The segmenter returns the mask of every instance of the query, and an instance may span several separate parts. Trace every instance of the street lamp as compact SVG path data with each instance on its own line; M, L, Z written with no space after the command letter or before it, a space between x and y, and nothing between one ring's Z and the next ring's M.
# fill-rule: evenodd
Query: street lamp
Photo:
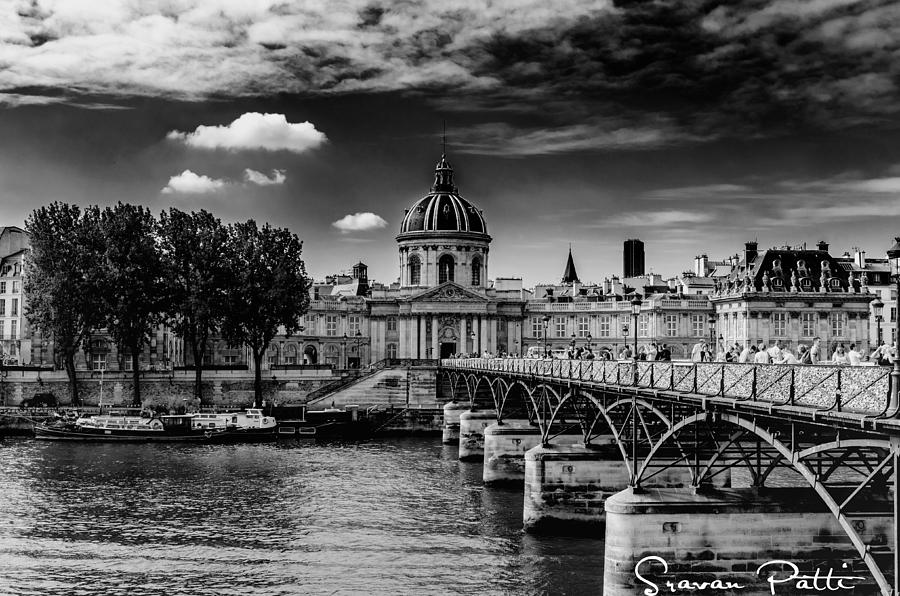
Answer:
M637 319L640 312L642 301L639 295L636 294L631 301L631 308L634 331L634 352L633 356L635 360L637 360L638 350L638 324Z
M550 315L546 315L542 318L543 324L544 353L542 357L547 358L549 353L548 346L548 341L549 323L551 319Z
M712 361L717 350L717 346L715 342L715 330L716 318L714 314L710 314L708 318L709 329L710 333L710 349L709 360Z
M358 361L357 368L361 368L362 359L360 349L360 344L362 336L361 331L358 329L355 334L356 342L356 352Z
M898 405L898 392L900 392L900 359L897 352L900 347L900 323L897 326L897 333L893 349L893 370L891 374L891 406L895 409ZM900 297L900 237L896 237L894 246L887 251L891 274L892 278L897 284L898 297ZM895 470L895 477L900 477L900 473Z
M347 361L347 355L346 346L348 338L347 334L344 333L341 341L342 349L343 354L344 368L349 368Z
M476 350L476 342L477 336L474 332L471 332L469 337L470 337L472 344L472 351L475 355L475 357L480 357L480 355Z
M588 351L591 351L592 347L592 336L590 332L589 331L586 337L587 343L587 347Z
M570 352L573 357L575 352L576 346L576 335L573 333L570 338Z
M881 324L883 320L883 310L884 304L877 295L875 299L871 304L873 312L877 325L877 340L876 347L881 346L882 334Z

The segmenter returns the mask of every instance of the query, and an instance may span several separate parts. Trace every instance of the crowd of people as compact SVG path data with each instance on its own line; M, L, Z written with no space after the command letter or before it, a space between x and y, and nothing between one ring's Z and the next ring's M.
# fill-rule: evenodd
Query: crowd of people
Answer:
M802 344L798 345L795 353L779 340L774 340L769 346L765 343L727 346L723 342L716 347L715 352L709 343L702 341L694 345L689 359L694 362L721 362L771 364L805 364L810 365L823 364L857 366L866 364L884 366L892 366L897 357L897 342L889 346L882 342L869 354L862 353L854 342L847 347L842 343L834 344L830 357L822 346L820 338L816 337L809 346ZM615 356L605 348L596 352L590 347L571 346L564 354L556 354L548 350L544 354L527 356L548 358L563 357L573 360L613 360L672 361L672 352L668 345L653 342L638 348L637 355L628 344ZM488 351L478 354L453 354L450 358L521 358L518 353L500 352L496 355Z

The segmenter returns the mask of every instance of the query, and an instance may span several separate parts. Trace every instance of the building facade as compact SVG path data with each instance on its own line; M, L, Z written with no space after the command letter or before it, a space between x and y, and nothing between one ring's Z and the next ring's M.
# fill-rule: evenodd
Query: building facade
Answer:
M24 312L24 296L23 279L26 254L30 245L28 236L21 228L10 226L0 228L0 360L2 364L13 365L30 364L31 338Z

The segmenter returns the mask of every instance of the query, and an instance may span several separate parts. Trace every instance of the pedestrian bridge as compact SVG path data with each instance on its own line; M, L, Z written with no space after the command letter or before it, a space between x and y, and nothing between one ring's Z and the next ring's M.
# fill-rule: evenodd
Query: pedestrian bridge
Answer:
M815 365L503 359L442 359L439 370L458 405L445 407L445 419L453 420L452 407L469 410L459 415L460 459L484 458L486 480L520 455L520 481L525 483L525 526L547 518L587 524L599 520L607 525L606 567L619 572L607 577L606 594L628 593L639 586L628 581L629 562L652 543L650 534L609 554L619 537L634 534L634 519L610 537L610 524L620 524L623 511L684 511L686 497L695 514L661 523L660 545L678 543L670 529L697 522L704 506L715 512L740 511L748 521L747 532L756 533L771 519L783 519L767 544L779 544L814 567L815 559L808 547L823 533L839 533L851 555L836 555L842 548L829 543L830 554L866 572L875 593L900 594L897 540L900 505L896 499L900 450L900 410L888 367ZM817 528L795 538L787 534L817 515ZM748 566L753 560L732 561L734 569ZM729 523L735 523L740 516L729 514ZM768 551L761 545L755 545L757 554ZM606 481L619 473L619 481Z

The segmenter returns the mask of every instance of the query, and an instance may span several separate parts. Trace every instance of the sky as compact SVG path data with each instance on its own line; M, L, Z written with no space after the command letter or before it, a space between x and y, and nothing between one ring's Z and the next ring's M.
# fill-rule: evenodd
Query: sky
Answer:
M142 204L157 212L170 208L209 210L227 222L251 219L289 228L303 240L307 270L318 279L362 261L370 266L370 279L391 283L400 274L395 239L404 210L429 191L446 122L446 149L461 195L483 210L493 241L489 277L524 277L526 286L560 280L570 244L582 282L622 274L622 243L629 237L645 241L647 269L669 276L691 269L696 254L719 258L740 252L748 239L766 247L829 241L834 255L857 247L882 257L900 228L900 2L872 0L627 1L553 0L308 0L0 0L0 225L22 225L32 209L53 201L105 205L121 201Z

